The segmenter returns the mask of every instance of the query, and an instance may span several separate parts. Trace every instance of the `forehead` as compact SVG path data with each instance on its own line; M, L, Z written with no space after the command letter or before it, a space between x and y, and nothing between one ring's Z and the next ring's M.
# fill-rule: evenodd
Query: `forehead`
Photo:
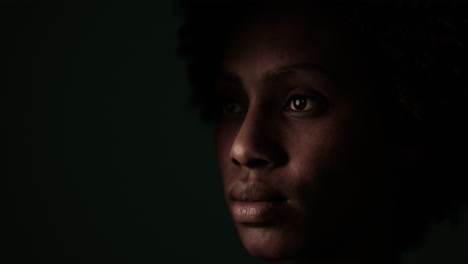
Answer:
M273 68L280 67L285 65L306 64L318 65L326 71L339 74L345 73L344 69L356 66L359 61L351 31L342 20L332 10L315 8L310 8L306 10L294 6L283 9L278 8L261 10L254 13L236 28L233 34L223 61L222 70L229 73L246 74L255 74L260 75L262 71L267 71Z

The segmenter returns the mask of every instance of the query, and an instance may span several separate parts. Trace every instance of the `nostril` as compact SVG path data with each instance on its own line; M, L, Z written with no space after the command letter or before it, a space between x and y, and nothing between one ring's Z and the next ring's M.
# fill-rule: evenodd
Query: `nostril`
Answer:
M267 160L261 159L252 159L246 164L244 164L248 167L253 168L258 168L268 166L266 165L270 164Z
M238 166L240 165L240 161L239 163L235 158L233 158L231 159L234 164Z
M237 159L233 158L231 158L232 163L238 166L245 166L251 168L256 168L268 166L268 164L270 164L271 163L266 160L262 159L251 159L244 163L239 162Z

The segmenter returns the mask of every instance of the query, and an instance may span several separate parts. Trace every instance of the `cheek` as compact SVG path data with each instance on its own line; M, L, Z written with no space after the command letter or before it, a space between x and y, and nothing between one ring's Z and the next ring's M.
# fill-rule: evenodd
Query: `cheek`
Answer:
M369 133L372 128L359 120L348 116L342 118L336 117L306 124L298 124L294 126L290 126L288 138L290 162L289 166L290 177L285 179L290 187L290 191L293 196L305 203L307 207L319 207L334 209L345 207L353 207L358 205L364 193L369 193L369 188L377 176L379 169L379 156L376 152L380 143L370 135L378 132Z
M353 105L345 105L326 117L308 122L300 123L289 126L288 133L292 166L296 168L304 167L305 170L309 170L313 172L318 169L329 170L333 170L345 172L349 170L370 168L369 161L377 158L376 153L381 147L383 142L380 139L380 133L375 116L371 115L372 111L365 111Z
M289 141L289 154L290 158L289 169L289 177L283 179L289 182L286 185L291 187L290 193L293 197L297 197L300 203L307 203L303 206L310 207L315 207L324 203L318 200L329 195L331 187L335 188L339 186L328 185L333 182L337 185L342 183L342 178L346 178L343 172L350 173L349 169L350 165L348 152L350 141L349 134L342 132L347 129L339 123L327 122L313 123L294 126L290 130Z
M352 156L352 152L359 143L356 142L355 129L347 120L335 119L326 119L323 120L290 126L288 130L288 147L290 159L290 168L301 175L308 172L312 179L318 176L320 171L325 170L337 170L343 167L349 166L349 160Z

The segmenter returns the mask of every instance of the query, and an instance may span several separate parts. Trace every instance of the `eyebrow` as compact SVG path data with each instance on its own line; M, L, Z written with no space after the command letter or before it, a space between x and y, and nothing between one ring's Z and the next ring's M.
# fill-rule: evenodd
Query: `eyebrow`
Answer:
M280 77L285 74L298 71L303 71L316 72L324 74L324 75L332 80L334 80L332 74L321 66L320 65L306 62L304 63L300 63L282 66L277 67L269 70L263 75L265 75L265 79L276 79Z
M263 79L267 80L274 80L279 78L287 74L292 72L303 71L316 72L324 74L328 78L333 81L335 80L332 74L321 66L317 64L305 62L306 63L298 63L276 67L268 70L262 75ZM217 80L220 81L226 81L233 84L237 85L241 85L242 83L241 77L239 75L226 72L221 72Z

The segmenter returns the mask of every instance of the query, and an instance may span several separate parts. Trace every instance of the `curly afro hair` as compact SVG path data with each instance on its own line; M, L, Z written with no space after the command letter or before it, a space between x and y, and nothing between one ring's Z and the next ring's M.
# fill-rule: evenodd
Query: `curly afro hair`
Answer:
M365 0L345 1L315 0L310 2L339 10L341 14L351 21L356 29L356 34L371 59L373 74L379 86L381 104L387 118L388 133L392 135L393 143L400 145L415 145L424 150L414 158L412 166L399 168L394 180L396 185L393 220L395 232L394 246L397 250L418 247L423 240L428 226L431 222L448 218L456 223L459 209L468 201L467 180L467 149L468 47L468 7L459 1L387 1ZM212 103L212 83L232 30L251 13L271 5L273 1L220 1L194 0L181 2L186 20L179 33L180 42L179 53L186 59L188 74L193 93L193 103L201 107L202 117L206 120L216 119L216 112Z

